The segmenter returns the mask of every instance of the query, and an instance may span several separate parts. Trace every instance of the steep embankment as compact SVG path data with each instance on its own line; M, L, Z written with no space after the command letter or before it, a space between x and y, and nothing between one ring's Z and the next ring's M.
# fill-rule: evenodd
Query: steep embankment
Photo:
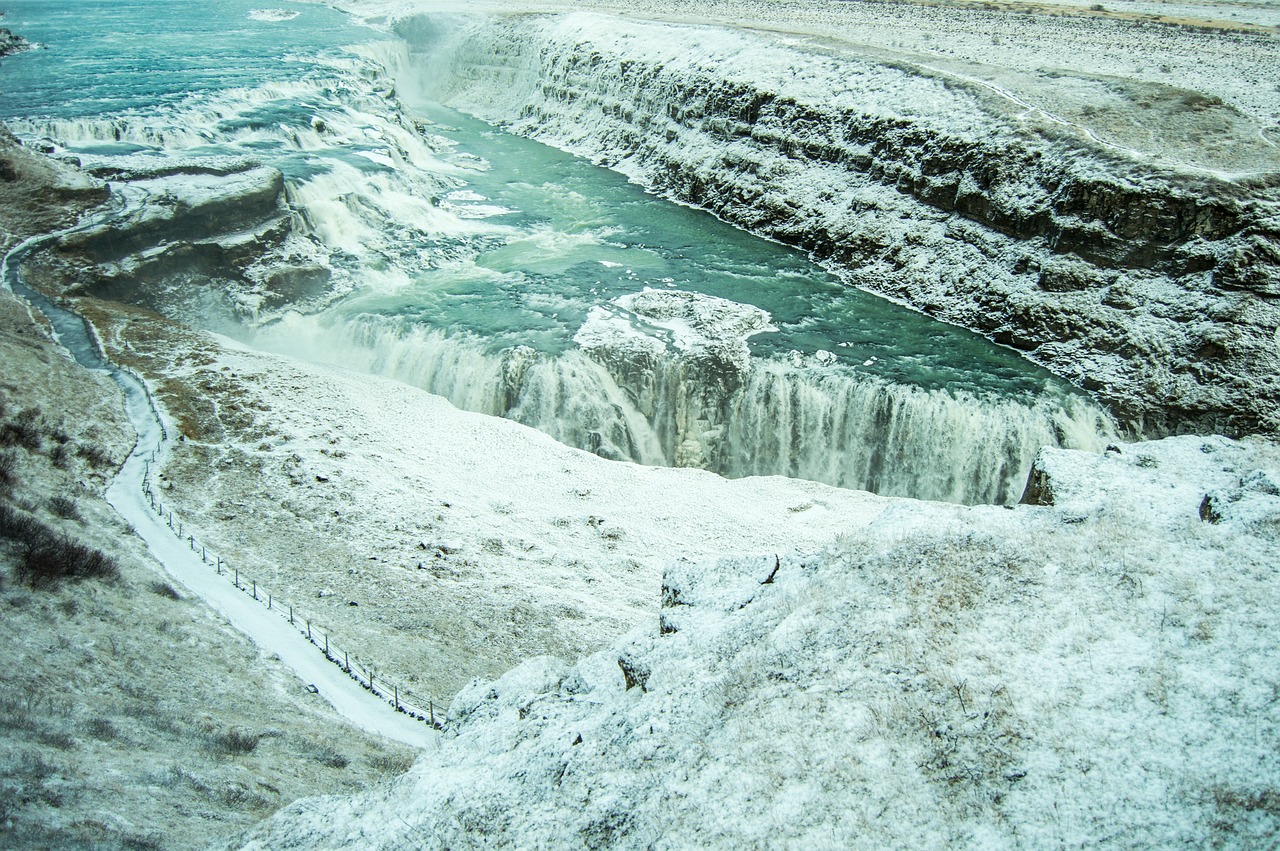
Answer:
M1212 95L1167 85L1078 74L1041 74L1014 94L1002 85L913 56L850 46L820 47L752 33L573 13L569 15L405 20L397 29L417 49L433 88L449 101L495 122L608 165L671 197L706 208L736 224L806 249L838 269L846 279L1023 350L1061 375L1098 393L1146 432L1274 430L1280 424L1275 297L1280 294L1277 157L1258 122ZM1096 104L1065 118L1027 101L1038 84L1048 103ZM1143 133L1119 128L1124 109L1143 114ZM1197 148L1183 137L1209 140Z
M25 303L0 286L0 639L7 664L0 673L0 844L7 848L191 848L246 825L297 797L339 790L353 791L408 766L412 752L349 728L298 680L171 581L102 495L135 440L115 385L106 375L83 369L70 359ZM107 195L103 185L21 146L0 128L0 227L4 252L35 233L63 228Z

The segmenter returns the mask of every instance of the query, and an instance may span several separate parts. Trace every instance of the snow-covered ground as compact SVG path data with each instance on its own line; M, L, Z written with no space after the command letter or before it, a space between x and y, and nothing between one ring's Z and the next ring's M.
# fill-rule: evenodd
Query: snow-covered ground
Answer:
M906 59L928 58L1001 74L1019 94L1038 98L1070 97L1070 87L1055 83L1043 73L1052 70L1117 82L1125 80L1174 85L1211 94L1273 126L1280 113L1280 100L1275 97L1280 68L1274 61L1278 39L1264 29L1280 26L1280 3L1143 3L1127 0L1103 5L1113 13L1163 16L1169 23L1112 19L1092 13L1086 3L1070 3L1059 15L1045 3L893 3L745 0L594 0L589 5L555 0L478 0L471 2L445 0L334 0L333 4L376 24L423 13L498 14L592 10L622 14L635 19L718 25L758 31L784 39L811 39L814 46L872 48ZM1254 24L1263 32L1232 34L1197 32L1196 25L1211 22Z
M193 535L187 540L173 532L171 511L168 524L153 507L149 495L148 473L150 464L160 462L169 448L163 440L164 429L141 382L124 372L117 379L124 393L124 407L139 439L105 494L107 500L146 544L151 555L186 589L195 594L264 651L269 651L350 723L370 733L420 748L435 746L436 736L422 721L388 709L384 702L359 686L346 672L316 652L316 645L305 640L297 628L259 603L255 587L253 596L245 595L238 582L230 584L220 570L211 571L202 547L197 557Z
M34 410L40 447L6 446L0 450L0 505L28 512L71 540L100 550L120 564L119 580L70 582L58 587L29 588L14 577L22 542L0 540L0 644L6 660L0 675L0 846L7 848L192 848L253 822L302 795L354 791L404 769L412 759L410 749L350 727L268 650L253 645L198 599L183 592L101 495L134 441L118 390L107 376L77 368L11 294L0 288L0 421L5 427ZM0 224L22 207L6 191L31 189L21 184L0 189ZM30 213L21 228L36 224Z
M1055 505L1012 509L896 503L866 527L806 553L674 562L664 573L661 613L607 649L573 664L547 658L530 661L493 682L475 682L454 700L444 743L390 789L346 800L302 801L230 844L247 848L656 847L1079 847L1270 846L1280 831L1280 704L1279 453L1273 445L1186 437L1118 447L1102 455L1054 450L1041 456L1038 480Z
M727 480L701 470L644 467L601 459L509 421L461 411L440 398L392 381L249 350L227 339L177 328L140 312L119 317L91 308L111 358L136 368L148 379L181 435L157 480L164 502L206 543L387 675L442 703L476 674L496 675L520 660L548 652L571 657L591 650L653 616L660 573L667 562L735 552L784 552L809 548L869 522L893 501L865 493L780 477Z

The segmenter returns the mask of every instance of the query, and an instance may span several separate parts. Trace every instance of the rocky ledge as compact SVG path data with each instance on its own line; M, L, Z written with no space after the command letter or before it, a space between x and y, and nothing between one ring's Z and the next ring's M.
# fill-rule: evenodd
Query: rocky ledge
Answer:
M7 56L25 50L30 49L32 46L29 41L22 36L14 33L7 28L0 27L0 57Z

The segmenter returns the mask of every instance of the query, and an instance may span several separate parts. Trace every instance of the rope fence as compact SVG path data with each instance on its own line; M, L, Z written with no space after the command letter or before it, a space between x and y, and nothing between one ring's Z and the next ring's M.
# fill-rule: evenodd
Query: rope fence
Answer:
M394 710L438 729L442 726L436 711L445 707L432 698L421 696L377 674L375 670L332 641L328 631L315 626L301 611L272 593L239 569L198 542L191 530L159 499L151 483L151 468L158 454L154 450L146 464L141 488L150 506L180 540L186 541L193 553L199 553L201 560L221 576L225 575L236 588L260 603L269 611L286 620L331 662L376 697L384 701Z

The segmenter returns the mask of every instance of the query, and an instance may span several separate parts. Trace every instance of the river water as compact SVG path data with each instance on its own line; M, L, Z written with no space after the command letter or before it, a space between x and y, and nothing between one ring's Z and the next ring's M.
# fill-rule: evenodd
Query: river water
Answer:
M702 466L729 475L790 475L886 493L967 502L1016 500L1035 450L1044 444L1097 449L1110 433L1109 419L1087 398L1012 351L844 285L796 251L740 232L706 214L655 198L615 173L470 118L463 104L435 104L398 74L411 59L393 39L352 25L334 10L314 4L188 3L19 0L8 5L4 24L44 47L7 59L0 71L0 114L22 138L47 144L92 166L126 157L191 162L207 157L245 156L284 172L298 240L331 272L338 297L315 309L265 312L242 299L221 312L180 316L273 350L387 375L448 397L461 407L516 419L576 446L624 461Z

